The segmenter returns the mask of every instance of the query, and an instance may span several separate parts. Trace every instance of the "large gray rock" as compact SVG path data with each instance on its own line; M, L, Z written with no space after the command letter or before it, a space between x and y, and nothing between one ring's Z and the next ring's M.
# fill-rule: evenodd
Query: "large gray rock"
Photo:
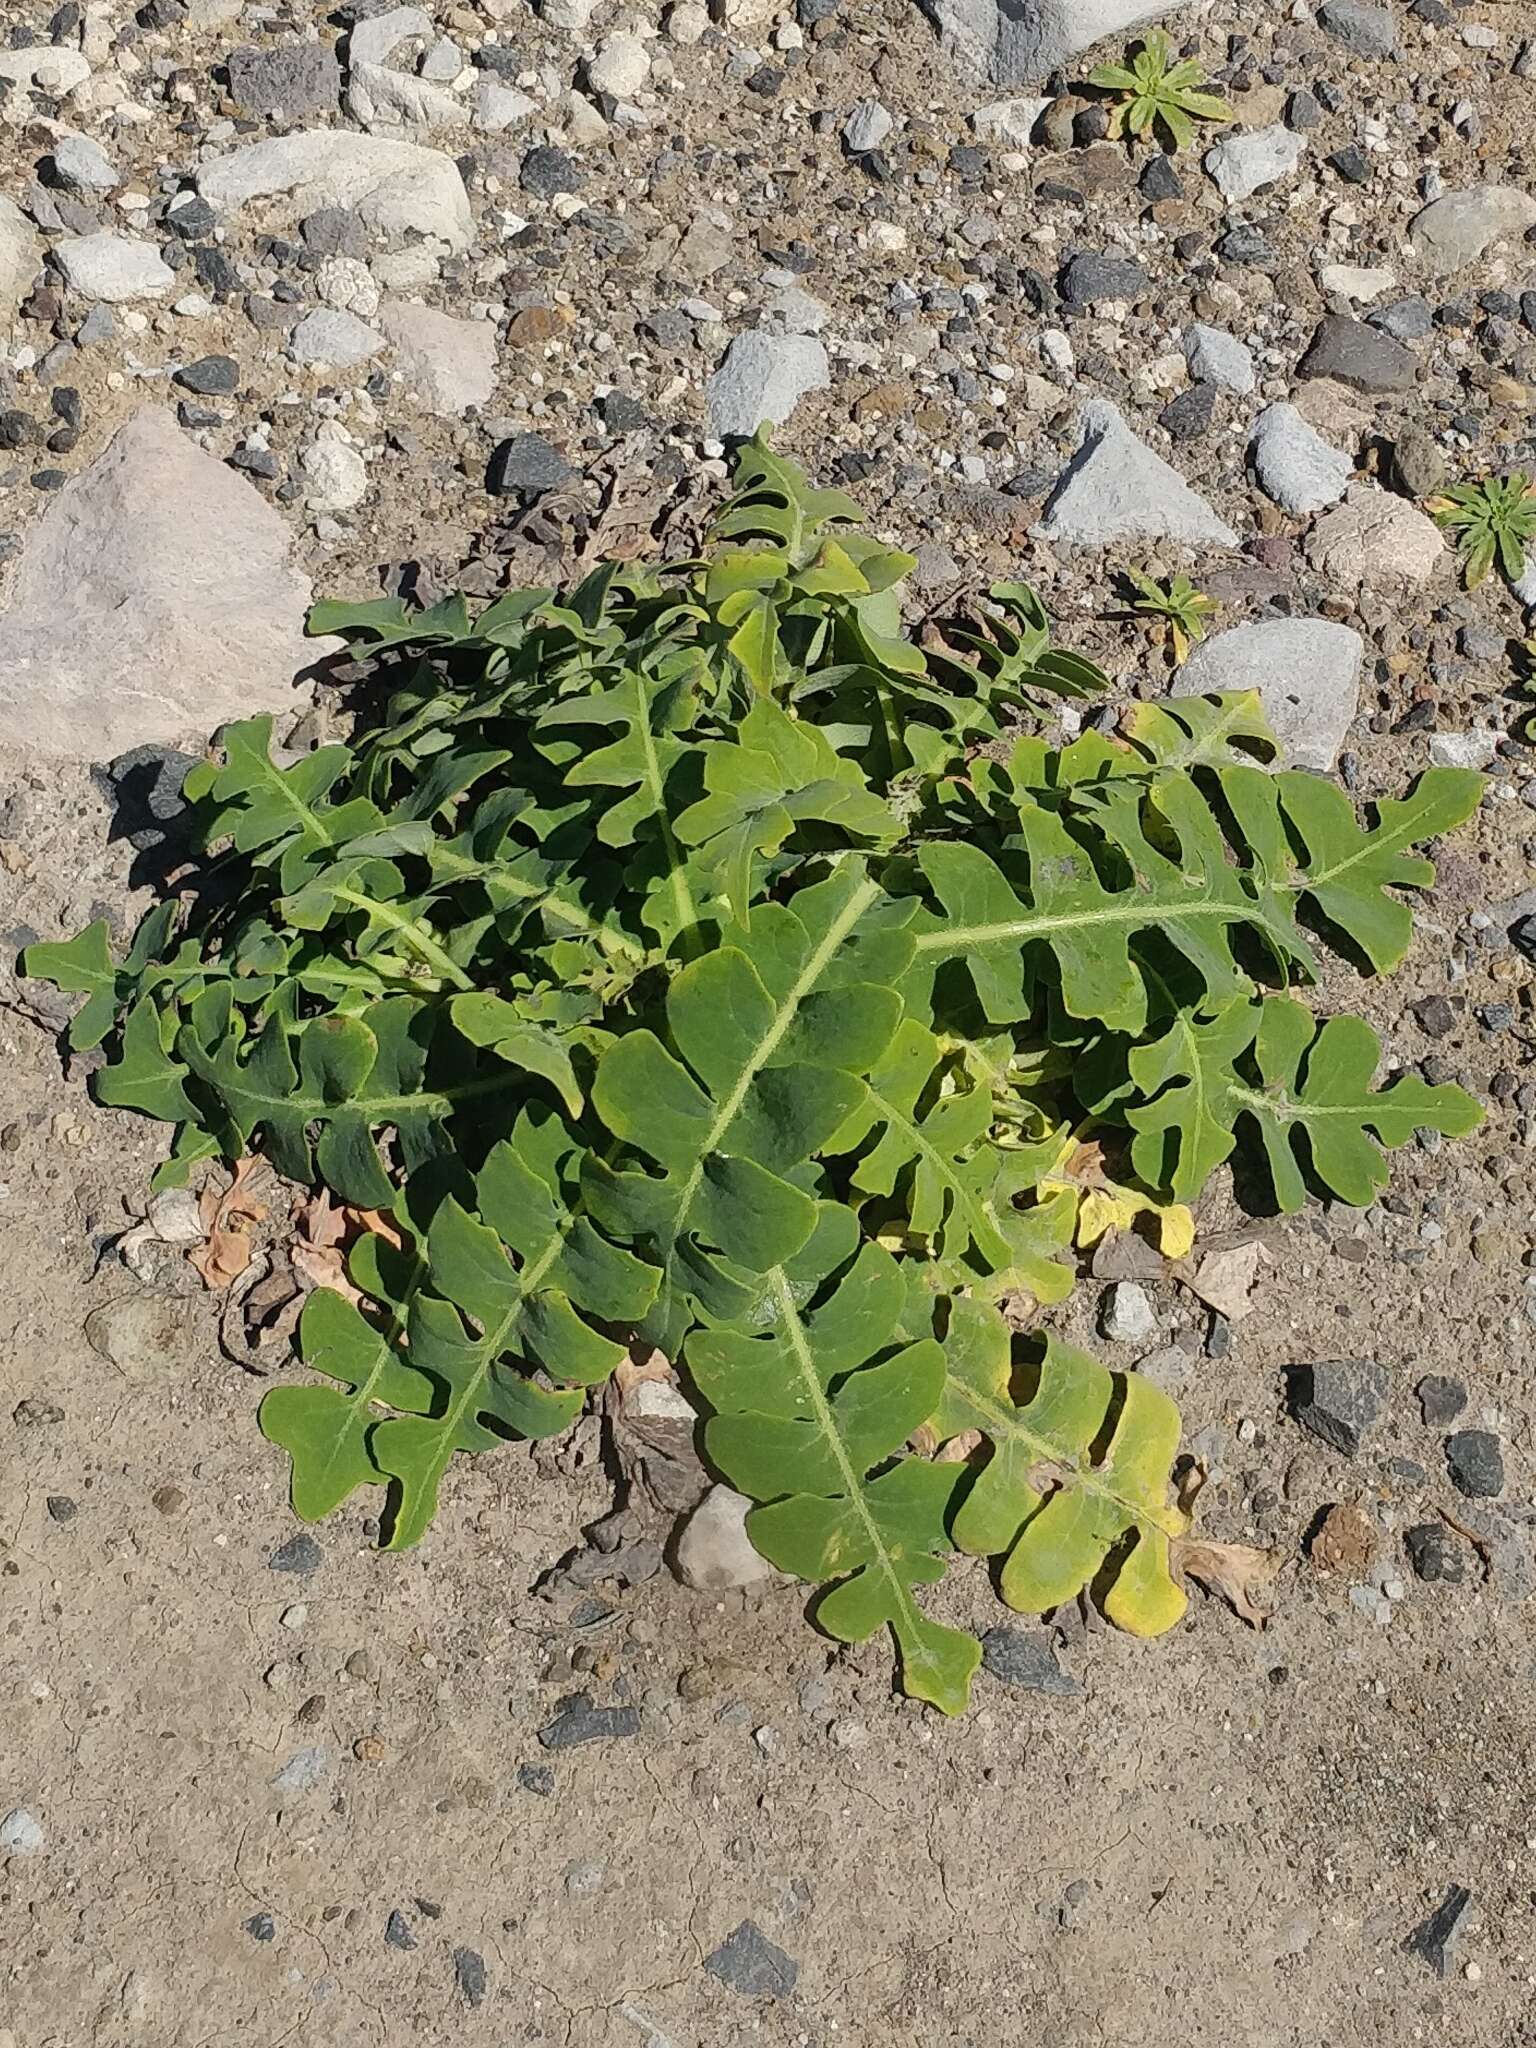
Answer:
M1202 164L1229 205L1239 204L1261 189L1295 172L1307 148L1306 137L1278 124L1260 130L1228 136L1207 151Z
M718 436L750 436L764 423L781 424L788 420L801 397L811 391L828 388L830 380L827 352L820 341L803 335L772 335L758 330L737 336L706 388L709 431Z
M289 532L281 516L241 476L196 446L162 407L146 407L120 429L101 456L53 497L25 547L0 627L0 740L92 761L109 758L136 744L205 735L224 720L291 702L292 674L315 659L319 644L302 638L311 585L291 561Z
M1127 539L1154 538L1230 547L1237 545L1237 535L1171 465L1134 437L1116 407L1105 399L1091 399L1079 409L1079 447L1048 500L1042 519L1032 532L1042 539L1102 547Z
M231 100L245 114L258 117L274 114L290 121L308 114L334 111L340 92L340 71L334 49L326 43L298 41L266 49L244 46L231 51L227 59Z
M8 323L37 275L42 263L43 245L31 223L12 199L0 193L0 328Z
M1344 495L1354 466L1349 457L1326 441L1292 404L1281 402L1268 406L1256 419L1248 450L1260 488L1284 510L1298 517L1335 505Z
M1370 0L1325 0L1318 17L1325 30L1356 55L1375 60L1384 60L1394 55L1397 48L1397 29L1391 9L1384 5L1370 4Z
M744 1521L753 1502L722 1483L711 1486L685 1522L676 1544L676 1574L691 1588L702 1591L735 1589L765 1582L774 1578L773 1566L752 1546Z
M327 206L353 210L377 235L388 237L413 232L442 242L455 252L467 249L473 234L467 193L455 161L442 152L409 142L338 130L311 130L255 142L200 166L197 189L217 209L236 209L263 198L281 199L286 217L300 219Z
M1350 486L1343 503L1316 522L1307 540L1307 559L1329 583L1340 589L1365 585L1375 589L1422 587L1448 559L1443 534L1435 522L1406 499L1362 482Z
M89 195L112 191L122 180L115 164L98 142L84 134L72 133L55 138L52 152L55 175L68 190Z
M1405 392L1413 388L1418 371L1415 357L1403 344L1377 328L1346 315L1330 313L1321 320L1296 374L1302 378L1328 377L1369 395Z
M1040 80L1108 37L1121 37L1172 12L1172 0L919 0L951 53L963 63L986 73L998 85L1007 86Z
M1348 628L1317 619L1278 619L1234 627L1199 645L1179 673L1171 692L1177 697L1256 689L1269 722L1291 765L1327 771L1332 768L1358 708L1359 682L1365 646L1359 634Z
M165 264L154 244L104 230L87 236L62 239L54 245L53 255L70 287L89 298L110 304L163 295L175 284L175 273Z
M1256 371L1251 351L1239 339L1220 329L1196 322L1184 335L1184 351L1190 376L1193 380L1213 383L1238 395L1249 395L1256 387Z
M1496 241L1517 241L1536 221L1536 197L1514 186L1488 185L1441 196L1416 214L1409 227L1410 246L1426 269L1435 274L1447 274L1479 259Z
M455 417L473 406L486 406L495 388L496 332L490 321L459 319L420 304L399 301L384 303L378 314L379 326L392 344L407 388L415 392L427 410L444 417Z
M354 367L375 355L386 345L384 336L351 311L319 307L308 313L295 327L288 343L289 352L294 361L307 367L342 369Z

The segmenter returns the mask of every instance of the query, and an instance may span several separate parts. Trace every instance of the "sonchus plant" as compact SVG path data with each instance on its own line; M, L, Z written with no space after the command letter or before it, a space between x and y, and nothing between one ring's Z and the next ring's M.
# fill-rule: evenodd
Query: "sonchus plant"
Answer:
M1222 121L1230 118L1231 109L1221 97L1204 89L1209 81L1196 60L1174 60L1171 43L1162 32L1154 30L1127 52L1125 63L1101 65L1089 74L1088 83L1115 96L1110 112L1110 136L1117 138L1126 133L1141 141L1160 130L1173 149L1188 148L1196 137L1195 121Z
M1452 486L1427 504L1438 524L1452 532L1468 589L1480 586L1496 564L1510 584L1517 583L1525 571L1527 548L1536 534L1536 486L1523 471Z
M1457 826L1479 802L1477 775L1439 766L1364 819L1333 784L1280 767L1253 695L1137 706L1115 738L1094 729L1061 748L1037 735L1042 709L1102 684L1091 664L1057 650L1033 592L1000 585L985 621L925 650L903 632L900 588L913 560L860 532L853 504L751 443L704 560L602 566L570 591L514 590L474 616L461 597L417 613L396 602L319 606L312 622L374 664L379 699L352 739L279 766L266 716L232 725L185 785L214 868L194 897L156 909L117 961L104 924L29 951L27 968L85 996L72 1043L110 1048L97 1097L177 1125L162 1184L258 1149L291 1181L324 1187L374 1221L349 1256L354 1298L311 1293L297 1335L308 1376L266 1394L261 1427L291 1457L293 1506L310 1519L381 1487L392 1548L421 1539L456 1455L563 1431L633 1343L662 1347L701 1410L707 1462L754 1502L747 1529L766 1558L815 1587L819 1625L848 1641L891 1630L907 1691L951 1713L965 1705L979 1644L924 1605L954 1552L991 1560L1005 1602L1044 1612L1089 1590L1125 1629L1155 1635L1183 1612L1176 1409L1152 1384L1015 1328L1072 1287L1072 1246L1146 1209L1187 1249L1185 1210L1240 1143L1287 1212L1315 1189L1365 1204L1386 1181L1383 1152L1422 1128L1464 1133L1480 1112L1462 1091L1404 1075L1377 1089L1378 1040L1350 1014L1320 1023L1297 996L1329 950L1371 973L1392 969L1410 944L1409 894L1434 878L1415 846Z

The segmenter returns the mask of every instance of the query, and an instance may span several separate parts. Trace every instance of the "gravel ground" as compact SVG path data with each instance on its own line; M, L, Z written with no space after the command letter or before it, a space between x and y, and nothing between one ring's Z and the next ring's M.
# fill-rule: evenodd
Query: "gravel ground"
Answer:
M221 0L10 8L0 39L0 577L0 1217L0 2048L592 2044L1099 2048L1166 2033L1202 2047L1533 2043L1533 1281L1532 859L1536 766L1512 733L1521 601L1498 576L1468 594L1422 505L1444 483L1536 464L1536 208L1529 153L1536 12L1525 0L1179 8L1163 19L1229 98L1233 118L1179 157L1107 139L1102 103L1073 89L1125 36L1045 79L987 76L906 0L680 0L663 12L557 0L331 14ZM335 717L327 693L288 687L306 594L489 592L607 552L684 551L725 476L725 441L763 409L783 415L775 440L919 555L916 607L1026 575L1123 696L1166 692L1165 658L1115 612L1120 571L1184 568L1219 601L1199 687L1258 681L1294 755L1373 796L1439 759L1489 767L1484 807L1443 852L1412 957L1390 984L1329 983L1325 998L1370 1016L1393 1063L1466 1084L1489 1106L1474 1139L1405 1148L1379 1204L1255 1220L1224 1182L1201 1205L1201 1246L1261 1246L1246 1314L1222 1320L1165 1271L1088 1273L1059 1327L1179 1391L1211 1533L1285 1558L1263 1632L1200 1596L1172 1638L1138 1645L1075 1610L992 1639L973 1714L953 1724L892 1695L884 1646L839 1651L805 1627L793 1588L703 1596L661 1571L548 1597L534 1588L613 1502L596 1430L460 1468L421 1549L381 1559L358 1509L295 1544L280 1458L253 1427L263 1383L220 1348L217 1303L172 1247L126 1266L116 1242L142 1216L159 1133L96 1107L60 1064L57 1009L10 967L17 945L147 904L157 857L127 739L198 746L235 703L286 706L300 745ZM987 1630L1001 1615L981 1570L957 1567L934 1611ZM1147 9L1097 0L1108 27Z

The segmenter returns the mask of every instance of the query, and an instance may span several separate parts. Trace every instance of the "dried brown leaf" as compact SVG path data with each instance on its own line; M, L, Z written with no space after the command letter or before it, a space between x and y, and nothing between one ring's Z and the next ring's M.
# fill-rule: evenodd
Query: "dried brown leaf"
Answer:
M1285 1560L1281 1552L1240 1544L1222 1544L1185 1536L1172 1541L1170 1560L1175 1576L1193 1578L1209 1591L1221 1596L1242 1620L1261 1630L1267 1625L1274 1604L1268 1598Z

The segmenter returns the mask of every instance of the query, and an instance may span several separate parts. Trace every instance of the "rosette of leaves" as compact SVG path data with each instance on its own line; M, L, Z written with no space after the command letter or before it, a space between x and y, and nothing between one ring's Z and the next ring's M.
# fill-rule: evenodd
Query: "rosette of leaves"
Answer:
M418 613L393 601L316 609L378 679L350 741L296 756L276 751L269 717L228 726L185 784L209 871L115 954L104 925L29 950L26 969L83 995L73 1042L106 1048L97 1097L176 1125L161 1184L254 1150L369 1223L349 1256L354 1298L314 1293L298 1326L305 1374L266 1395L261 1427L291 1458L294 1509L315 1518L380 1487L392 1547L423 1537L457 1457L563 1430L633 1342L662 1347L703 1414L703 1455L754 1504L747 1528L767 1557L813 1584L819 1625L849 1640L890 1629L908 1691L957 1711L977 1660L976 1640L930 1603L953 1555L990 1558L1003 1600L1036 1611L1090 1592L1120 1625L1152 1635L1177 1619L1186 1515L1172 1494L1178 1415L1155 1390L1058 1342L1025 1344L1013 1331L1073 1286L1074 1246L1145 1211L1181 1246L1208 1176L1234 1157L1287 1210L1315 1191L1367 1202L1413 1129L1468 1130L1479 1112L1459 1089L1375 1078L1380 1046L1357 1017L1316 1018L1300 996L1329 952L1367 974L1391 970L1411 943L1410 895L1434 879L1417 846L1455 827L1478 803L1479 777L1439 767L1363 816L1333 784L1280 768L1255 697L1169 700L1058 746L1042 730L1054 701L1102 687L1092 663L1056 648L1039 598L1013 583L919 646L903 625L902 582L912 560L859 530L855 509L755 442L701 559L597 568L571 591L510 591L476 613L462 597Z

